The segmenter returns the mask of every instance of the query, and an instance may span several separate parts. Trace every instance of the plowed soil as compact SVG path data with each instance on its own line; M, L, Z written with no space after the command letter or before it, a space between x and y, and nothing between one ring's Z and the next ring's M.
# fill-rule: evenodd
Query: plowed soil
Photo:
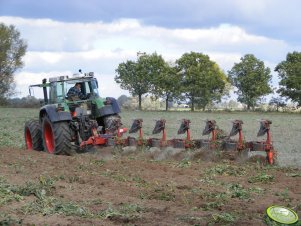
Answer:
M265 225L268 220L265 216L266 207L277 204L291 207L301 215L301 169L263 165L262 161L248 162L237 161L232 158L224 158L221 153L196 152L191 154L189 158L182 159L180 153L163 158L158 158L163 152L156 150L141 151L133 150L120 150L109 148L101 148L90 153L80 154L73 156L58 156L45 153L18 149L0 148L0 225L11 224L34 225Z

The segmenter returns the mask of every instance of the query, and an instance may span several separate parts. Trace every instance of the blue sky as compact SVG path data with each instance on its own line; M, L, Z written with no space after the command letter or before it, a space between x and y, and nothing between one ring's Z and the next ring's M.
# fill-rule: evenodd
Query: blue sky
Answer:
M31 83L39 83L41 78L61 74L69 74L81 68L85 71L94 71L103 85L100 89L103 96L113 96L117 97L128 92L120 89L114 82L115 70L120 62L130 59L136 59L136 52L143 51L150 53L157 52L169 61L173 61L186 52L195 51L207 54L220 65L223 70L228 71L244 54L251 53L263 61L273 70L276 64L285 59L287 53L293 51L300 51L301 45L300 13L301 1L295 0L200 0L157 0L149 1L127 0L89 0L83 1L77 0L53 1L43 0L38 1L30 0L0 0L0 22L7 24L13 24L21 31L22 37L28 42L28 52L25 58L25 67L17 73L15 78L20 96L27 95L26 87ZM273 85L277 86L278 76L273 72Z

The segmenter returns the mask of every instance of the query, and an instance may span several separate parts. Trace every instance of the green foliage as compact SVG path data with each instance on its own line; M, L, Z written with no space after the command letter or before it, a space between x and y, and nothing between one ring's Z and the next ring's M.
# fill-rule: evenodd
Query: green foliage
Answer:
M152 81L153 86L152 87L151 93L157 97L164 98L166 102L166 112L168 109L168 102L174 100L172 99L176 99L180 98L181 92L181 74L177 73L177 70L175 66L171 66L171 63L165 63L165 66L163 71L157 78L153 78Z
M177 163L176 167L181 168L187 168L191 167L191 161L188 160L190 159L184 159L182 160L178 163Z
M133 96L139 96L139 109L141 110L141 99L143 95L151 91L152 85L153 85L152 81L157 78L164 72L166 64L164 60L161 55L157 55L157 53L154 53L150 55L145 54L141 55L136 62L128 60L128 61L124 63L120 63L116 71L117 75L115 77L115 81L122 87L120 88L128 90Z
M103 210L98 213L98 216L103 219L115 219L117 218L122 219L125 221L129 221L137 219L140 217L140 212L141 214L144 210L143 208L135 204L130 204L124 203L126 204L120 204L122 205L118 207L120 208L113 208L112 205L109 205L109 207L107 209Z
M286 188L281 192L276 192L275 195L280 197L281 202L285 202L289 205L293 199L294 198L290 197L289 193L289 189L287 188Z
M249 178L248 181L250 183L258 183L256 182L268 183L274 181L274 179L275 179L273 175L271 175L264 173L260 173L262 174L259 174L255 176Z
M250 198L250 194L248 190L243 188L243 186L239 184L230 184L228 189L231 195L231 198L248 199Z
M23 197L17 193L15 191L14 193L15 187L7 183L7 181L3 178L0 177L0 207L4 205L13 201L19 201L23 199Z
M242 167L240 167L233 165L223 164L219 164L210 168L206 169L205 174L208 175L216 175L216 174L220 175L237 176L241 176L246 174L246 170Z
M62 214L66 216L92 217L94 215L84 207L81 206L77 204L70 202L65 202L61 200L55 198L51 196L43 195L44 196L37 197L37 199L32 202L28 203L24 206L22 208L23 213L28 214L33 214L40 213L43 215Z
M241 58L241 63L235 63L231 70L228 72L231 83L238 89L236 92L238 95L238 101L247 105L248 109L251 107L255 107L256 103L259 99L259 98L272 92L272 90L269 84L272 76L268 67L265 67L264 62L257 59L254 55L250 54L246 54L245 56Z
M13 89L14 85L14 79L13 75L15 71L23 66L22 57L25 55L27 46L24 40L20 39L20 33L13 25L7 26L0 22L0 102L10 95Z
M288 53L285 61L283 61L276 66L275 71L279 73L278 74L281 80L279 84L281 88L276 92L280 93L281 96L290 98L292 101L296 102L300 107L301 105L301 73L300 75L301 67L301 52L294 52L292 53Z
M11 216L4 213L0 213L0 226L4 226L17 225L22 225L22 220L17 219Z
M220 214L213 214L212 216L214 223L234 223L236 221L236 217L232 215L229 213L222 213Z
M209 56L202 54L203 53L190 52L182 55L181 58L176 61L177 67L179 72L182 76L182 91L187 99L188 98L191 102L191 110L194 111L195 103L202 108L205 109L206 106L214 101L219 101L224 93L225 87L227 83L227 79L225 74L224 74L216 63L210 60Z
M270 106L272 106L276 107L276 111L278 112L280 107L284 107L286 106L286 102L280 97L275 97L271 98L271 99L269 103Z

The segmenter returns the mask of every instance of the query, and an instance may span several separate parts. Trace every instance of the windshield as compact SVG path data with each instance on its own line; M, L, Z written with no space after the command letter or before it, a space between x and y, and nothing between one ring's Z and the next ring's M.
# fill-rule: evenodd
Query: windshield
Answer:
M74 87L76 83L80 83L81 93L85 95L89 95L88 94L98 97L99 97L99 94L96 81L94 78L93 80L89 80L85 81L81 80L73 80L64 82L66 83L66 84L64 88L65 88L65 91L66 96L70 88Z

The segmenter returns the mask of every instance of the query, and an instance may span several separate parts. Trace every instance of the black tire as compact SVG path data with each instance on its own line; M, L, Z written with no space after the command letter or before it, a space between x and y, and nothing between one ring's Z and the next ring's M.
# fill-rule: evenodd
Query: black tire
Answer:
M26 149L32 150L41 151L45 148L43 148L43 143L42 136L41 127L39 123L39 120L31 119L25 123L24 132L24 134Z
M72 148L71 141L71 133L69 125L69 123L65 121L56 122L52 123L49 118L45 116L42 121L42 127L43 141L45 149L48 153L53 154L68 155L72 155L76 153Z

